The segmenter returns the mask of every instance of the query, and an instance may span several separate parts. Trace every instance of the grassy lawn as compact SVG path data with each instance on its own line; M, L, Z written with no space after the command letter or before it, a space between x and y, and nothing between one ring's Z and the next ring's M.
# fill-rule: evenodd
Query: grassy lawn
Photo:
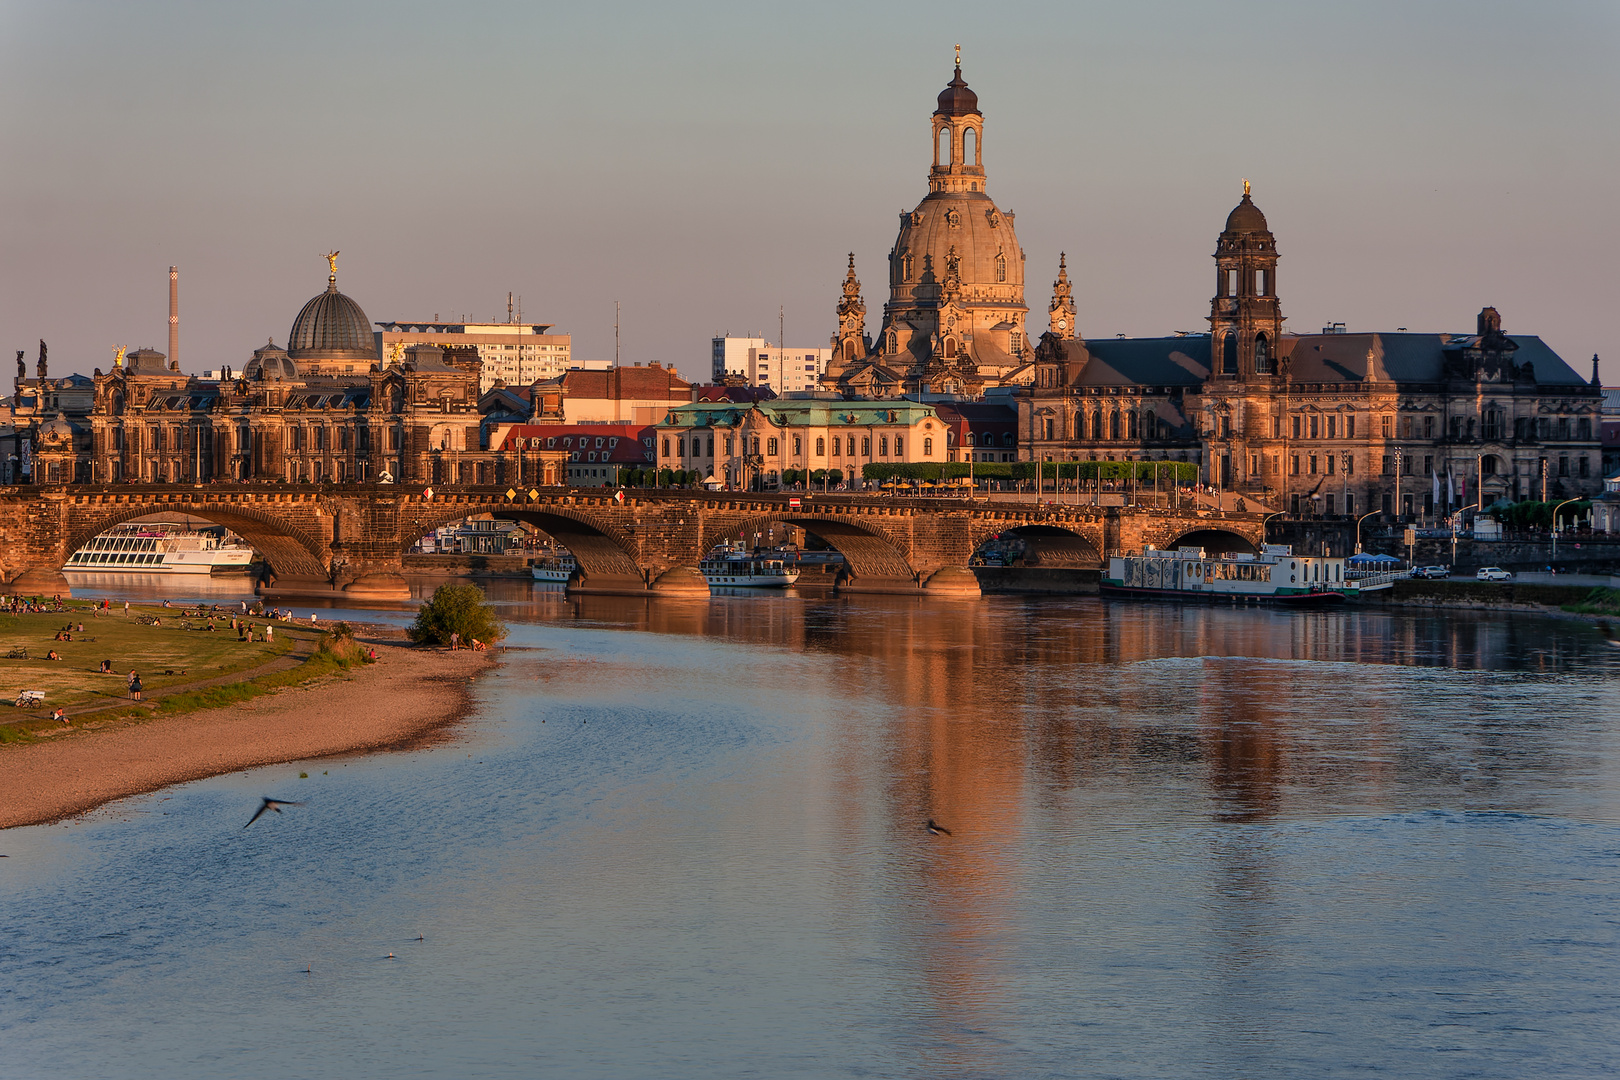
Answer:
M200 682L246 673L292 653L307 657L324 634L305 625L274 623L274 641L243 643L230 628L230 614L213 617L214 631L208 632L209 618L182 618L179 608L132 607L126 617L121 605L96 618L86 602L69 602L63 612L0 615L0 741L12 741L42 727L41 719L58 705L66 709L70 719L77 713L128 703L127 676L132 669L140 673L148 708L171 712L240 700L275 685L287 685L336 668L332 663L311 663L256 679L186 690ZM43 704L16 710L11 704L22 690L43 691ZM250 618L257 638L262 638L266 620ZM53 640L71 622L73 642ZM28 659L9 659L6 654L19 647L27 649ZM116 674L99 674L100 661L109 660ZM142 615L161 619L161 626L139 622ZM45 659L53 648L62 659Z

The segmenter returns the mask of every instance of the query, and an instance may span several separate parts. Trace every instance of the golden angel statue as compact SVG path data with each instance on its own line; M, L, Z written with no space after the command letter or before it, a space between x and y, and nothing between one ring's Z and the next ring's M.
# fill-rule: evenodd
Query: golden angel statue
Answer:
M115 369L123 366L126 350L125 346L119 345L114 348L115 355L113 365Z
M331 275L335 278L336 274L336 262L337 256L341 253L337 249L322 256L328 261Z

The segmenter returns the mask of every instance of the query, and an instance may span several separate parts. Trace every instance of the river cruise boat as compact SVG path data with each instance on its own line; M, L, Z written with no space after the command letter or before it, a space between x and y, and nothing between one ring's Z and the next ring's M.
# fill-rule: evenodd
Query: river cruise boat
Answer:
M785 588L794 584L800 576L800 571L780 557L755 556L742 549L723 546L700 563L700 569L711 588Z
M1149 548L1137 555L1113 556L1100 585L1103 595L1202 601L1221 601L1306 606L1338 604L1371 592L1387 589L1403 572L1365 574L1347 569L1344 557L1296 556L1288 545L1263 545L1260 554L1235 553L1210 555L1202 548L1181 547L1171 552Z
M139 573L209 575L247 572L253 557L253 549L222 528L196 530L182 524L141 523L120 525L98 535L72 554L62 569L66 572L91 573Z
M578 567L574 556L570 554L558 554L538 559L531 565L531 573L534 580L548 583L567 584Z

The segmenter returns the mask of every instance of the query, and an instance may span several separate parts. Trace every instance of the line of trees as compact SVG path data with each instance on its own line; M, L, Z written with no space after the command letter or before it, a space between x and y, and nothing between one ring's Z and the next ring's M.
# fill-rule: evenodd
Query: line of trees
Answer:
M1198 480L1198 465L1183 462L1111 461L1026 462L1004 463L971 463L971 475L976 479L1022 481L1035 479L1037 467L1043 479L1062 480L1120 480L1133 479L1145 483L1178 481L1189 484ZM938 482L942 480L966 479L970 474L970 464L961 462L919 462L915 463L874 463L863 466L862 475L867 481L910 480Z

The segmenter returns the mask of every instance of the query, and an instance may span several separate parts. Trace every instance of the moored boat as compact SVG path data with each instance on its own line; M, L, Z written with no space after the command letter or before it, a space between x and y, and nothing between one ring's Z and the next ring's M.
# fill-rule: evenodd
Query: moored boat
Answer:
M577 570L577 561L572 554L559 554L536 560L531 566L531 573L534 580L551 583L566 584Z
M1371 592L1388 589L1399 573L1364 575L1348 570L1343 557L1295 555L1289 545L1265 545L1259 553L1208 553L1202 548L1185 547L1170 551L1145 548L1140 554L1113 556L1099 587L1104 595L1200 601L1222 601L1307 606L1338 604Z
M711 588L783 588L793 585L801 574L797 567L788 565L783 558L765 556L757 557L739 548L735 550L728 545L716 549L715 553L700 563L700 569Z
M67 573L141 573L205 575L248 571L254 550L222 527L198 530L185 524L148 522L118 525L94 537L71 555L62 568Z

